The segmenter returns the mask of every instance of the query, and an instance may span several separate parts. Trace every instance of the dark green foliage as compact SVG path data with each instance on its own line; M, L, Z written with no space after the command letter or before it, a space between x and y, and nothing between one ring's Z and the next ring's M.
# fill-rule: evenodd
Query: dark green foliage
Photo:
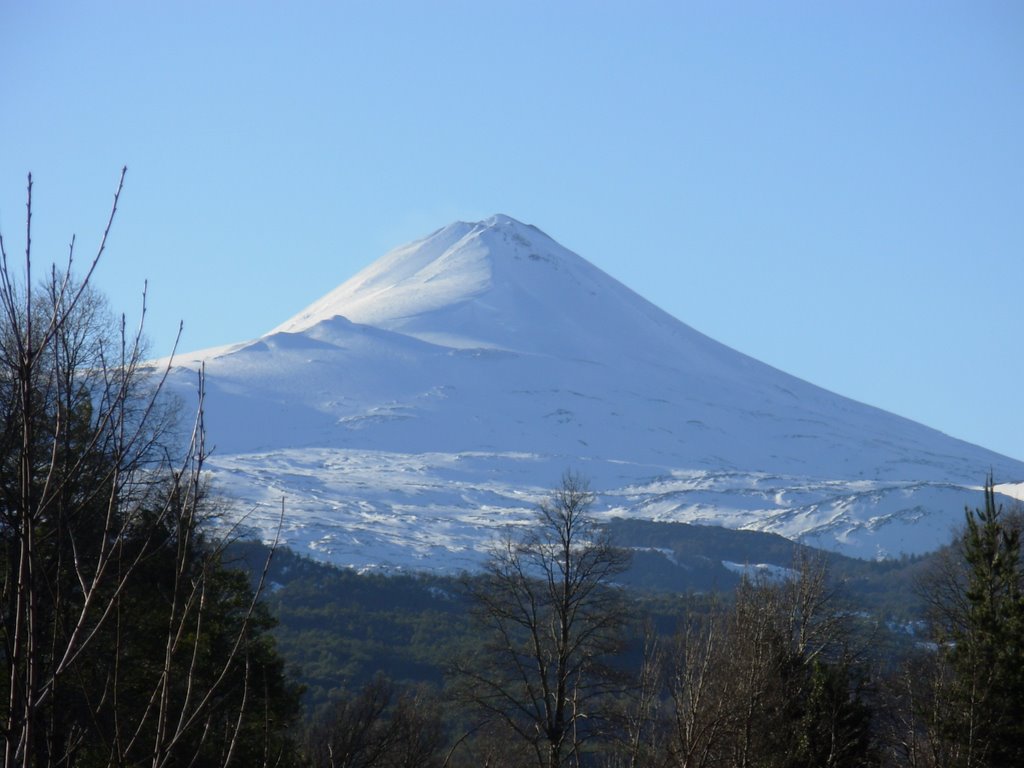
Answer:
M52 399L40 395L33 438L39 445L33 456L49 456L26 475L18 458L22 447L8 445L0 455L1 567L5 588L2 628L6 652L0 660L0 694L8 723L13 717L10 681L34 680L39 687L39 703L32 707L33 739L19 751L34 765L103 766L157 761L159 765L221 766L231 756L239 765L292 750L284 734L298 713L298 696L285 682L283 664L268 632L275 622L255 599L246 575L223 567L218 546L198 534L198 490L167 467L148 472L132 485L124 480L141 471L143 461L136 455L130 467L94 417L90 397L81 391L46 410L42 407ZM26 599L31 600L35 651L16 655L12 641L19 616L26 615ZM26 582L18 569L30 561L32 582ZM24 554L26 536L33 542L30 560Z
M783 745L789 756L784 765L805 768L822 768L829 766L854 768L872 764L872 710L868 703L861 672L853 669L849 661L830 663L816 661L802 669L802 678L791 710L793 741Z
M966 523L952 567L942 583L940 611L936 618L942 655L949 664L951 675L942 692L949 704L939 716L940 734L952 744L954 764L968 766L1024 765L1024 649L1024 570L1021 559L1021 514L1007 514L996 502L991 477L986 484L983 509L966 510Z
M468 608L459 579L453 577L365 575L320 564L283 549L276 553L268 575L270 587L265 594L266 605L281 624L273 631L281 652L295 669L296 678L305 686L307 710L312 717L323 712L330 703L370 682L381 672L397 682L422 682L438 688L443 684L445 670L462 646L472 641L468 628ZM230 560L250 568L258 568L266 555L263 545L242 541L229 549Z
M223 567L218 544L201 536L205 504L202 417L198 413L190 441L174 439L174 412L165 405L151 371L146 370L142 342L111 321L86 278L76 280L54 268L40 286L32 283L31 237L27 237L22 285L18 283L0 238L0 644L0 748L7 766L221 766L291 758L286 730L297 713L297 694L285 682L282 663L268 632L273 623L245 576ZM31 224L31 179L27 217Z
M648 668L647 682L628 685L616 694L619 711L602 714L600 736L578 750L581 765L747 766L768 768L853 767L880 765L957 766L960 752L949 742L930 742L914 712L953 713L949 663L944 673L934 662L953 658L950 653L921 650L912 669L903 661L921 637L888 628L882 617L871 615L882 604L860 587L892 579L891 596L896 599L913 572L943 559L939 556L879 564L853 562L834 556L817 557L800 547L796 561L775 561L801 575L795 582L743 581L723 593L681 595L647 590L626 593L629 613L645 620L627 628L609 671L639 680L641 669ZM308 716L321 724L351 716L353 706L373 688L379 671L403 682L387 684L395 698L418 680L443 693L448 661L481 646L482 638L468 623L469 604L458 580L444 577L363 575L318 564L282 550L272 565L270 605L283 621L275 633L292 662L301 661L310 690ZM506 729L473 720L444 693L449 702L441 712L451 767L536 765L537 755L513 745ZM639 524L626 539L636 546L658 546L681 552L707 543L708 558L743 560L728 531L655 524L648 532ZM231 555L256 565L263 560L260 544L233 547ZM671 728L685 725L688 705L694 707L691 737L670 738ZM488 589L486 575L464 577L461 586L471 592ZM824 581L824 572L800 564L838 565L843 578ZM661 654L653 668L645 650L649 636L654 638ZM669 639L682 625L692 627L687 645ZM914 620L917 601L904 598L902 617ZM1014 513L998 516L1003 528L1019 529ZM966 605L966 567L959 569L961 604ZM383 709L377 721L385 733L391 709ZM637 698L642 687L655 693L641 702ZM1001 546L1017 546L1011 534ZM700 666L708 652L709 668ZM683 686L670 689L673 678Z
M797 557L823 558L833 580L842 584L844 596L855 602L857 609L868 609L877 614L907 620L921 616L923 605L912 589L918 575L928 567L931 557L919 556L883 561L866 561L797 544L776 534L673 522L618 519L607 522L607 531L616 545L635 549L631 566L617 581L638 591L672 593L703 592L728 593L737 587L741 579L740 574L723 566L723 561L741 564L768 564L787 569Z
M288 659L296 678L305 685L307 718L322 714L332 703L361 688L381 672L402 683L424 682L436 688L443 687L450 661L476 646L480 638L471 630L468 619L470 605L463 590L481 577L466 576L462 579L441 576L361 574L316 562L283 549L276 553L270 569L266 603L281 624L273 631L282 654ZM630 591L631 614L645 617L658 636L671 637L685 615L701 618L716 610L714 596ZM851 615L848 622L852 633L873 632L871 648L894 654L915 641L911 635L876 630L879 622ZM229 548L229 562L259 572L267 550L256 542L240 542ZM615 663L621 670L637 670L642 662L643 631L638 621ZM719 609L731 604L731 592L724 593ZM837 610L847 605L840 600Z

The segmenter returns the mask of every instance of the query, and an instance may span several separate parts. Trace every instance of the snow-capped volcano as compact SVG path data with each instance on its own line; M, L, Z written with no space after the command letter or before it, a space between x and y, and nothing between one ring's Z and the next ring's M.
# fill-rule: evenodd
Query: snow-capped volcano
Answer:
M1004 480L1024 480L1024 464L813 386L719 344L667 314L536 229L500 215L478 223L457 222L387 254L270 333L251 342L187 356L177 362L189 368L204 359L207 373L206 419L210 442L218 446L211 464L228 493L247 506L286 498L286 540L340 563L446 569L470 564L498 526L528 518L531 505L570 466L591 478L601 513L769 530L863 556L927 551L945 540L988 470ZM273 514L255 513L250 522L265 528Z
M622 360L622 355L654 357L683 335L696 333L536 229L499 214L479 223L454 223L419 241L394 250L270 333L301 332L339 315L355 323L372 326L455 349L499 349L521 353ZM609 347L609 339L646 338L644 345L625 348Z

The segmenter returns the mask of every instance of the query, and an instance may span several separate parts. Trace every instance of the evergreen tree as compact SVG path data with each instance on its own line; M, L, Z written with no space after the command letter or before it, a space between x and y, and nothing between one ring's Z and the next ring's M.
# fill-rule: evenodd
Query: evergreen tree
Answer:
M953 673L947 694L951 706L945 709L945 721L940 724L944 736L956 745L954 752L957 764L969 767L1024 765L1024 655L1024 573L1021 561L1021 527L1019 514L1007 514L997 502L991 476L986 483L983 509L965 510L966 524L959 546L963 569L962 590L952 590L940 636Z

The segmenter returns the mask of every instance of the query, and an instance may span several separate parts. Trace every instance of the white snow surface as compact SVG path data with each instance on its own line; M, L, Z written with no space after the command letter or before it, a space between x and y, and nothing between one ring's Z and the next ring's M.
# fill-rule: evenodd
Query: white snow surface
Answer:
M795 570L771 564L758 563L754 564L738 563L727 561L722 561L722 565L731 572L753 579L761 579L778 583L797 578L799 574Z
M270 538L284 500L283 539L289 546L330 562L361 568L441 570L471 568L508 525L528 525L535 505L569 468L587 476L597 494L595 514L700 523L770 531L864 558L930 551L946 540L968 506L980 503L980 484L991 470L1009 496L1023 497L1024 464L891 414L825 391L719 344L664 312L531 226L500 215L478 223L455 223L387 254L294 317L256 340L180 356L170 383L186 397L195 390L195 369L205 363L207 440L216 447L207 466L234 511L227 516Z

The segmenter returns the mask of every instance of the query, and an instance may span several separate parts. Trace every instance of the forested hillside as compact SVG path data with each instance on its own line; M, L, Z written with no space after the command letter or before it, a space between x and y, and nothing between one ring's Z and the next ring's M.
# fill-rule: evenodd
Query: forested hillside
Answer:
M1020 513L999 509L988 495L962 536L934 556L874 564L822 553L770 537L689 526L632 523L591 530L562 570L547 544L525 538L498 550L487 571L455 577L361 574L313 562L284 549L274 553L266 602L280 622L274 634L293 675L305 686L305 748L314 761L330 751L388 755L366 765L398 765L402 755L418 754L416 765L518 765L895 766L998 765L992 754L1018 754L1020 746L1012 723L980 729L969 720L983 710L991 723L1002 723L992 708L1020 703L1020 687L1011 680L981 697L964 686L1003 664L994 660L1016 652L1013 639L1020 616ZM1017 564L1012 577L979 574L978 548ZM594 546L626 557L595 578L585 559ZM231 556L251 568L263 562L265 548L252 542L234 544ZM986 614L973 615L979 578L1001 595ZM559 715L541 705L560 678L571 707ZM753 554L764 568L741 570L721 568L721 561L751 563ZM987 619L1002 628L996 640L982 627ZM965 659L964 637L982 645ZM562 645L550 627L561 625L570 641ZM559 662L572 674L558 677Z

